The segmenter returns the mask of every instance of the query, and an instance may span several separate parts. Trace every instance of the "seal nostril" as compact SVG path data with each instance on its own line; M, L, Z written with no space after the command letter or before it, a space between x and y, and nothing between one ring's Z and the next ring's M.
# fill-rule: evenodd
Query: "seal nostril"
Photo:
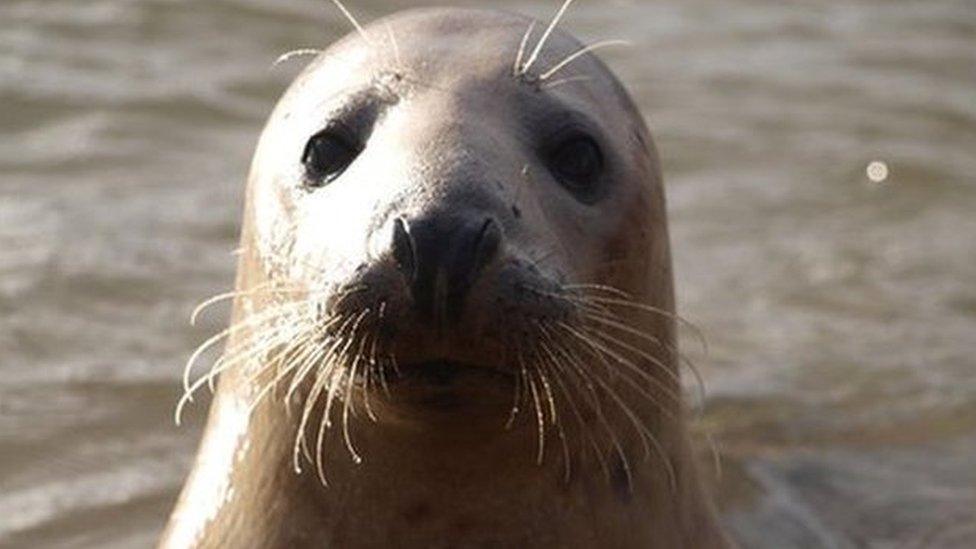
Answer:
M411 282L416 278L416 248L413 240L408 231L406 223L402 218L397 218L394 222L394 230L392 247L394 259L402 274Z
M486 218L479 233L475 246L475 266L474 273L475 275L489 263L493 260L499 249L502 237L500 229L497 223L491 218Z
M407 280L414 306L421 315L439 324L459 317L468 293L484 270L497 256L502 240L501 226L491 217L479 217L471 221L460 215L429 214L416 219L396 218L393 225L392 253L399 270Z
M453 263L449 273L449 292L447 296L446 311L450 318L456 318L461 314L466 296L486 266L492 262L497 254L500 247L502 236L500 228L493 218L488 217L479 225L474 225L466 237L462 236L454 252Z

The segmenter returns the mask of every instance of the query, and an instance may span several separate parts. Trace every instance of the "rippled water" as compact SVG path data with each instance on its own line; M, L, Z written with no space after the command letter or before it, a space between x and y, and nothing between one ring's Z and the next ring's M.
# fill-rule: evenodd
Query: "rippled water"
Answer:
M707 378L710 396L695 431L713 437L722 456L719 489L723 518L743 545L762 547L976 547L976 66L976 4L970 1L626 1L579 0L566 24L585 39L626 38L635 46L603 54L634 93L657 136L668 183L681 311L702 327L711 341L708 356L687 345ZM163 524L196 446L204 407L193 408L195 424L178 430L170 421L181 364L195 344L226 320L217 315L191 330L185 319L196 300L230 287L242 185L256 136L274 100L299 67L269 70L272 59L289 48L325 45L348 30L325 1L218 0L1 0L0 5L0 471L0 545L98 547L151 545ZM351 7L366 20L411 3L351 1ZM555 1L494 4L546 18L555 9ZM891 170L886 182L871 183L864 168L877 159Z

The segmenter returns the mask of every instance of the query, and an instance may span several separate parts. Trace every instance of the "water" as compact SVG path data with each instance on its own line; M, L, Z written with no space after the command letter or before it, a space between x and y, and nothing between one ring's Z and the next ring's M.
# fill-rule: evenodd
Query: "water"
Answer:
M635 45L602 54L633 91L654 130L665 162L681 311L703 328L711 341L708 356L686 343L708 381L709 397L695 437L715 439L723 460L718 490L723 519L740 541L754 547L972 547L976 545L976 131L976 5L970 1L722 2L715 0L579 1L566 24L584 39L627 38ZM275 56L293 48L324 45L348 30L334 9L320 1L218 0L3 0L0 4L0 464L0 546L138 547L150 545L161 528L195 450L204 410L194 406L191 425L178 430L170 421L181 365L192 348L227 319L217 313L194 329L185 320L195 301L230 287L242 185L258 130L276 98L301 63L270 71ZM366 20L410 4L360 0L350 4ZM555 9L554 1L499 2L500 6L545 18ZM872 184L864 170L872 160L888 164L888 180Z

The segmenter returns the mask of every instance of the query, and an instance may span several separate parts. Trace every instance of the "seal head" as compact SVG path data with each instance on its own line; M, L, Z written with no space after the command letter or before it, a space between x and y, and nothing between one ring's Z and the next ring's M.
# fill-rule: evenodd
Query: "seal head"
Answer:
M351 35L321 56L297 79L274 112L260 141L250 181L249 249L254 250L266 280L277 286L305 289L322 312L320 324L366 312L357 330L372 333L384 363L394 360L404 373L439 379L487 367L509 378L521 369L519 352L532 353L543 328L566 321L574 308L562 295L565 284L602 283L639 296L654 286L657 307L669 309L670 290L663 202L655 159L641 118L616 80L595 57L585 56L543 81L541 74L583 46L565 34L553 34L532 67L516 67L517 47L527 25L524 18L494 14L485 25L470 25L481 16L446 17L419 12L397 18L392 27L377 23L366 36Z
M674 305L664 197L657 156L641 116L613 74L575 39L512 14L481 10L421 10L401 13L342 39L315 59L293 83L273 112L257 146L248 183L234 313L225 353L213 367L222 376L199 458L163 541L168 546L237 543L265 546L332 545L346 547L405 546L709 546L719 539L698 485L684 430L674 335Z

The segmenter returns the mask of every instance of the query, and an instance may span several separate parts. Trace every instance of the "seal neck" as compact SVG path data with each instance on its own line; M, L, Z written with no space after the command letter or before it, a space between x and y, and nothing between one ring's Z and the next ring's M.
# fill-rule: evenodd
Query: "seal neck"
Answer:
M654 455L643 456L638 439L624 434L618 440L629 458L628 469L610 447L601 464L593 452L574 455L568 479L563 465L564 453L556 430L550 431L541 463L537 461L538 435L529 421L484 440L397 424L370 423L359 417L351 427L361 462L352 459L340 432L331 433L324 444L326 486L308 460L300 474L293 470L292 454L297 418L287 413L280 402L269 401L249 412L240 377L230 376L219 384L199 458L162 543L166 547L204 545L218 542L232 545L291 546L312 542L335 546L450 546L476 540L498 545L660 547L717 545L721 541L699 487L691 454L680 424L651 424L658 445Z

